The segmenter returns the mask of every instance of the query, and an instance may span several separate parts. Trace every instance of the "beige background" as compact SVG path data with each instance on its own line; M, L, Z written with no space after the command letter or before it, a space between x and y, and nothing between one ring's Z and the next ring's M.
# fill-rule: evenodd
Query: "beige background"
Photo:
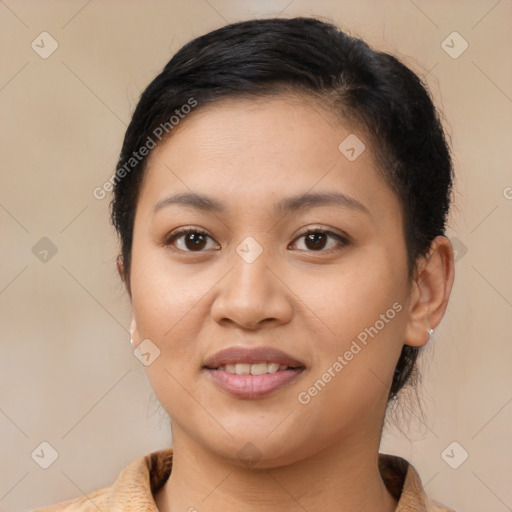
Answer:
M394 51L426 79L444 113L454 149L458 178L455 204L448 234L457 248L456 279L448 311L424 359L422 395L423 418L418 408L410 411L410 428L401 423L407 437L395 427L385 432L382 450L405 456L417 467L429 494L463 512L500 512L512 509L511 465L512 387L512 314L511 227L512 207L511 142L512 74L510 63L512 4L511 0L447 1L406 0L258 1L214 0L167 1L0 1L0 34L2 53L0 74L1 158L0 216L1 241L0 294L1 327L0 390L0 511L26 511L77 496L111 484L123 468L144 454L171 445L167 418L153 396L142 364L134 357L129 342L129 304L115 271L116 239L108 220L108 199L96 200L91 193L113 173L124 132L140 93L179 47L191 38L231 21L263 16L324 15L379 48ZM470 44L467 50L455 60L444 51L440 43L455 30ZM40 57L30 45L45 30L60 46L47 60ZM46 440L59 454L49 469L42 469L30 456ZM459 443L451 459L460 460L462 447L470 456L458 469L452 469L440 455L453 440ZM58 248L41 262L32 247L45 236Z

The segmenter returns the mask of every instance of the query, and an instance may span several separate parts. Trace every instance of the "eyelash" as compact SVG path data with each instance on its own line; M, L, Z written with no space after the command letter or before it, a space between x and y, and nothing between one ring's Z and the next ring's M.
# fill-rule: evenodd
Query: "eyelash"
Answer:
M338 241L339 245L346 246L350 244L348 237L338 234L327 229L319 228L312 228L301 233L294 239L297 240L308 235L317 233L326 234L328 237L333 238ZM213 240L207 232L199 228L183 227L185 228L180 228L176 231L170 234L166 239L164 243L165 246L173 245L174 241L184 236L192 233L203 235ZM300 250L313 253L330 253L340 249L336 248L315 250ZM205 252L204 250L194 251L189 250L175 249L178 251L187 253L198 253Z

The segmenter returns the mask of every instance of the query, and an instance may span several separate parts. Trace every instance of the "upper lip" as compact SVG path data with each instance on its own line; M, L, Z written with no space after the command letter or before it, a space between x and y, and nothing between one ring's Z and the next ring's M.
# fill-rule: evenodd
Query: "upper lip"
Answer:
M251 348L245 347L235 347L237 346L224 349L207 358L204 363L204 367L212 369L229 364L243 363L248 364L253 364L263 362L276 363L293 367L304 367L304 364L284 352L272 347L255 347Z

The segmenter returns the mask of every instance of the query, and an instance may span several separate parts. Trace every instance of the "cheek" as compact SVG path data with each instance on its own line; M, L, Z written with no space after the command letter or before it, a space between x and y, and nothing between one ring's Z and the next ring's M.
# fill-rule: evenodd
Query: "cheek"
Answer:
M404 315L398 315L398 309L404 310L403 305L406 291L404 278L400 274L400 263L391 263L397 257L391 254L387 257L385 248L373 246L366 250L351 254L339 265L322 269L314 274L289 275L288 279L294 283L293 289L297 296L320 321L326 331L335 342L351 340L381 319L381 315L385 315L385 330L390 331L390 326L394 324L393 328L397 329ZM381 332L383 323L379 322L377 327ZM394 303L400 304L393 308ZM400 317L400 322L395 321Z
M309 296L310 303L318 305L317 314L329 329L323 327L316 334L311 328L310 336L315 342L315 363L310 374L301 387L297 396L299 414L307 421L320 438L329 439L332 435L345 437L380 422L387 400L388 391L396 364L401 350L405 311L398 292L393 285L388 287L382 280L355 280L347 278L343 283L330 281L323 296ZM340 289L339 284L347 285Z
M206 303L204 298L214 282L208 286L208 279L200 279L171 263L162 256L162 251L147 247L138 248L134 245L132 272L132 307L137 323L139 340L149 339L158 347L160 354L146 369L152 388L166 411L179 410L189 407L191 399L187 392L194 394L195 381L191 377L201 366L201 355L196 342L201 338L201 331L204 327L204 319Z
M163 249L154 247L147 242L138 244L134 242L131 277L132 304L140 335L162 341L171 335L173 330L181 328L186 322L187 317L192 313L201 296L204 296L206 285L203 280L195 278L193 273L183 271L183 265L172 263Z
M395 366L403 344L403 334L406 324L405 304L406 292L404 279L399 276L388 258L383 257L376 248L358 256L357 260L334 269L332 273L315 279L304 279L294 290L317 319L315 331L312 320L309 324L308 334L315 343L315 371L310 380L320 379L319 388L330 388L321 401L331 399L338 403L345 398L357 396L359 400L367 396L369 401L378 396L390 384Z

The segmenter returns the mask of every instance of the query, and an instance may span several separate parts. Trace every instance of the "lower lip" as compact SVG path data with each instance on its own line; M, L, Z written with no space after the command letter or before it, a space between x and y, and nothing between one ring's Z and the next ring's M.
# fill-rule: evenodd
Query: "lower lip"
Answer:
M211 369L205 368L207 372L213 380L215 384L225 391L238 398L251 399L263 397L291 383L304 370L303 368L283 370L272 373L268 373L261 375L239 375L220 370Z

